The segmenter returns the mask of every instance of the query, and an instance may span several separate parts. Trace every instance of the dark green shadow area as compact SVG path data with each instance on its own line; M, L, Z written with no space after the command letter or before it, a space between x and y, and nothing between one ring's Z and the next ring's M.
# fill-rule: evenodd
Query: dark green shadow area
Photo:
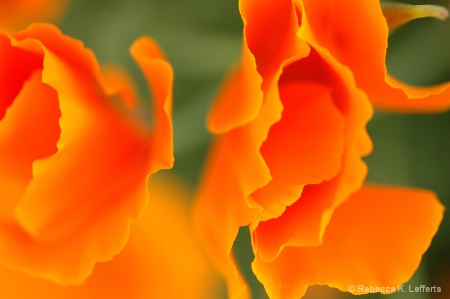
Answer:
M240 228L236 239L233 245L233 252L237 263L239 268L245 279L252 291L252 298L257 299L264 299L268 298L265 291L263 286L257 279L253 273L251 267L251 262L253 261L254 257L253 251L251 245L251 239L249 230L246 226Z

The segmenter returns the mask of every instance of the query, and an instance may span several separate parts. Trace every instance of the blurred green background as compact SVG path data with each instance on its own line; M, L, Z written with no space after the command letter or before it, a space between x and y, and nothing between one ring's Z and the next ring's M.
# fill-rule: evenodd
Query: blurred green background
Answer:
M174 109L175 167L170 172L183 178L195 187L211 137L205 129L205 117L220 83L228 68L239 57L242 37L242 24L238 10L238 0L72 0L67 14L59 24L64 33L81 40L94 51L100 62L121 64L129 70L137 82L142 97L147 98L148 94L142 75L127 52L131 43L141 35L150 35L161 44L175 70L174 95ZM369 166L368 181L390 184L422 187L435 191L445 206L450 207L450 112L434 115L408 115L377 112L367 127L375 145L373 153L366 159ZM397 30L390 38L387 61L389 71L404 81L418 85L427 85L450 80L450 21L440 22L430 18L412 22ZM450 298L450 219L446 216L418 271L406 285L418 286L422 284L442 287L442 293L395 293L382 298L410 298L414 299L437 298ZM266 298L262 287L251 274L250 265L252 258L247 228L242 228L234 247L240 266L254 291L254 298ZM354 296L324 287L312 287L304 298L349 298ZM447 0L431 1L409 1L416 4L434 4L449 5ZM361 298L381 298L378 293Z

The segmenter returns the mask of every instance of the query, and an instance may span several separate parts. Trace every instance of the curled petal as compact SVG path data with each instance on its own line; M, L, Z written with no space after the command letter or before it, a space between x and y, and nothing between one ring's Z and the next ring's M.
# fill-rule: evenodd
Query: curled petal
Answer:
M60 112L58 137L55 151L29 162L28 167L33 169L29 174L30 181L20 199L16 202L14 220L2 222L0 237L2 263L63 284L79 284L88 276L96 262L109 260L122 249L128 237L128 223L130 219L138 217L146 205L146 180L148 175L161 167L171 167L171 143L166 139L172 136L169 113L171 76L162 75L159 81L152 77L151 81L158 90L155 111L166 113L166 118L157 116L154 129L135 116L136 112L123 98L125 89L111 89L102 77L94 55L79 42L61 34L54 26L38 24L13 36L12 43L17 48L42 57L42 85L56 92ZM170 68L157 52L141 53L138 59L146 59L149 64L144 66L146 72L159 72L164 69ZM167 140L158 151L153 141ZM152 63L165 65L165 67L150 69ZM161 163L161 157L168 158Z
M171 116L172 108L172 95L173 71L170 65L167 61L162 51L155 41L148 37L142 37L133 43L131 50L131 54L140 67L146 78L153 96L154 108L154 125L151 149L152 161L151 159L150 174L160 169L164 169L171 168L174 160L173 153L173 145L172 122Z
M280 67L294 57L304 57L308 55L309 48L305 42L297 39L298 21L292 1L266 1L244 0L239 2L240 11L244 22L244 43L241 61L230 74L212 108L208 123L208 127L212 133L220 134L237 127L245 125L256 119L257 115L261 113L262 106L273 91L269 90L275 86L279 76ZM239 104L236 106L236 98L239 94Z
M355 87L354 79L348 69L335 60L326 50L312 44L313 49L308 57L297 61L285 68L280 84L281 97L286 103L281 121L273 126L274 130L286 121L292 121L290 125L284 127L282 133L272 140L268 139L266 143L273 142L273 150L279 146L282 153L272 156L265 155L274 178L268 185L256 191L253 196L264 208L263 214L252 224L254 249L263 260L273 260L285 246L318 246L322 241L323 234L334 209L347 199L349 195L361 186L368 170L361 158L371 152L371 142L365 129L366 123L373 113L366 95ZM293 181L303 179L303 183L294 188ZM283 91L287 86L298 93L287 93ZM285 140L288 135L302 133L302 137L292 137ZM290 100L294 104L302 103L298 107L287 104ZM265 143L262 148L263 155L267 149ZM285 169L281 171L276 170L284 165ZM285 154L292 150L293 155ZM303 145L307 150L300 150Z
M213 108L207 124L214 132L223 134L218 137L204 173L197 197L195 219L201 240L214 262L228 281L229 297L234 298L245 298L248 294L247 288L235 264L231 253L232 245L237 235L239 227L247 225L261 212L261 208L251 196L254 191L268 183L271 178L266 164L260 152L260 147L266 139L270 127L281 118L282 107L278 92L278 83L283 65L288 63L292 57L306 56L309 49L304 43L299 43L300 52L291 51L290 45L297 45L296 34L298 24L292 3L285 0L278 14L273 14L273 9L278 9L275 1L267 1L260 4L258 12L248 8L258 5L257 1L250 0L240 2L240 8L243 18L249 25L245 30L243 58L229 79L219 98L219 102ZM276 37L283 45L285 52L274 60L267 60L264 55L268 48L275 46L272 42L264 44L264 40L257 38L267 34ZM267 31L263 29L272 26L290 28L288 34L279 37L276 30ZM262 23L258 26L254 26L253 21L264 22L263 16L274 16L269 23ZM238 104L236 115L230 118L229 113L235 114L233 113L237 103L248 101L242 106ZM242 88L243 84L253 84Z
M365 91L373 104L382 109L400 112L438 112L448 110L450 106L450 82L428 87L411 86L401 82L389 76L385 65L388 36L388 28L378 0L358 1L345 0L345 1L328 0L324 3L311 0L305 0L296 2L302 9L302 36L309 42L316 43L328 49L333 56L351 69L355 77L357 85ZM367 42L367 37L370 37L370 42Z

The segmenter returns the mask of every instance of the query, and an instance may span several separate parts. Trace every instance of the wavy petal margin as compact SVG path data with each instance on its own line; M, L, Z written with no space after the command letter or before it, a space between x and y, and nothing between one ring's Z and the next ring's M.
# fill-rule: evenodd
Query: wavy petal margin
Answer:
M371 291L363 287L384 287L382 293L391 293L410 278L419 265L422 256L429 246L443 217L444 208L432 192L418 189L371 186L365 186L354 194L334 212L325 232L322 245L315 247L286 247L280 255L273 262L266 262L257 256L252 265L255 274L264 285L269 296L274 299L301 298L311 284L326 285L357 294L364 294Z
M60 122L61 136L57 143L58 151L54 156L34 161L32 173L33 177L16 208L17 221L2 221L0 227L0 255L3 263L13 268L21 269L28 273L64 284L79 284L90 274L96 262L109 260L122 249L128 238L129 221L141 214L147 203L148 193L146 187L147 175L161 168L170 168L173 162L171 123L170 115L172 76L170 67L159 51L152 51L158 47L148 38L139 39L133 47L143 50L134 55L155 91L155 125L152 129L134 117L135 112L126 110L125 104L117 105L109 90L103 90L104 84L94 55L78 41L65 36L53 25L37 24L15 35L12 41L13 45L31 53L43 53L43 66L42 81L57 92L61 114ZM155 149L160 142L162 149Z
M150 180L149 187L152 191L152 196L149 202L152 208L146 209L140 219L131 222L130 237L124 249L112 260L105 263L98 264L89 278L81 286L64 286L0 266L0 287L2 298L33 298L37 299L52 298L77 299L83 298L90 299L99 298L118 299L131 298L135 299L160 298L177 299L181 298L194 299L204 299L219 298L221 290L217 273L211 267L199 248L190 225L189 209L185 204L189 199L189 189L176 178L165 176L158 176Z

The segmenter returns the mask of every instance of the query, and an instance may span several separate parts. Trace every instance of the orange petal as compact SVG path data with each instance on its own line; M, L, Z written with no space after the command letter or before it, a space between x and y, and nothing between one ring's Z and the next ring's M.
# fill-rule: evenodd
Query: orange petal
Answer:
M263 77L263 91L269 85L281 65L289 58L294 56L299 57L304 57L308 55L309 48L304 41L298 39L296 35L298 30L298 21L295 7L291 0L271 0L267 1L249 0L241 0L239 4L241 15L244 22L244 34L246 45L254 56L256 62L258 73Z
M272 127L268 137L261 149L263 157L269 168L273 178L269 184L256 191L253 196L265 209L264 213L276 218L284 211L284 207L293 203L299 198L304 186L308 184L316 184L334 177L340 171L344 147L344 121L343 116L335 106L331 97L330 90L324 85L299 81L280 83L280 94L284 108L281 120Z
M109 259L123 247L127 238L128 218L137 216L145 205L145 184L148 171L145 166L149 158L148 142L141 133L123 120L105 96L101 94L97 78L98 67L92 54L83 49L80 43L65 37L49 26L35 26L27 33L32 36L43 37L44 62L43 81L57 89L62 117L60 121L61 137L58 143L58 153L49 158L35 162L33 169L33 179L17 208L17 216L24 229L41 242L34 244L26 244L35 240L18 241L14 246L28 246L17 250L16 256L11 258L11 263L16 263L36 274L63 283L79 283L88 275L96 261ZM57 264L51 261L55 258L47 253L54 245L61 253ZM71 59L61 60L64 49L70 49ZM75 69L66 66L78 62ZM82 204L78 204L82 198L90 198ZM77 253L77 248L84 248L83 254ZM39 265L33 265L32 259L39 260ZM70 235L72 242L62 241ZM45 269L41 269L45 263L49 264ZM27 259L23 258L22 254L27 254ZM65 267L60 267L64 260ZM102 243L109 246L98 246Z
M349 195L361 187L367 172L366 164L362 161L362 157L368 155L372 150L372 142L366 130L366 125L374 113L366 94L358 88L352 73L348 68L335 59L327 49L311 42L312 51L310 56L315 56L320 57L308 62L309 58L302 61L308 66L309 74L304 75L309 76L313 74L322 80L324 77L329 86L333 86L333 92L334 102L344 116L345 123L344 128L344 138L345 142L342 166L339 175L332 179L337 183L335 206L337 206L348 198Z
M101 76L94 55L79 42L63 35L54 26L39 24L16 35L15 45L33 52L40 50L44 52L44 65L42 81L57 90L61 115L60 121L61 137L57 144L58 152L51 157L35 161L33 165L33 177L23 197L16 207L16 216L19 223L2 223L0 247L4 263L35 275L56 281L62 284L76 284L81 282L90 274L95 262L109 260L122 249L127 239L129 219L138 217L146 205L146 179L149 173L156 171L161 165L161 153L171 157L166 143L160 153L152 149L151 140L166 139L167 127L171 128L170 118L157 117L153 137L150 127L135 116L136 111L130 111L122 101L117 101L117 96L109 94L112 90L103 90L105 81ZM156 111L170 112L170 90L172 77L162 74L163 79L150 81L157 86ZM143 53L139 55L140 61L146 60L148 64L165 65L151 70L144 66L149 73L171 68L156 53Z
M2 190L2 198L0 212L0 221L14 221L15 208L25 192L32 178L32 165L35 160L49 157L57 152L56 144L60 136L59 120L60 112L57 94L55 90L41 82L41 71L36 70L23 85L20 92L6 111L6 115L0 122L0 155L2 159L0 166L0 190Z
M2 50L2 55L0 55L0 65L3 65L0 69L0 121L4 116L6 110L20 91L25 81L30 77L32 72L38 69L42 68L42 55L38 55L37 53L32 53L16 47L11 46L11 37L2 32L0 35L0 46Z
M260 111L263 101L263 96L261 88L262 79L257 72L254 58L247 47L243 47L242 56L241 60L231 71L223 84L219 93L212 106L209 114L207 123L208 129L211 133L218 134L224 133L230 130L248 123L255 119ZM237 96L239 99L239 104L236 103Z
M226 278L228 283L228 291L230 298L248 298L248 291L244 281L235 264L231 255L233 243L237 235L239 227L246 225L261 211L259 207L249 196L249 190L253 191L256 186L249 185L242 176L249 170L259 166L247 149L253 145L245 138L235 138L229 135L220 138L216 141L211 151L199 190L194 213L195 224L202 244L216 266ZM264 180L268 175L267 170L261 169L262 173L254 171L256 176L261 176L258 180ZM241 160L248 159L244 165Z
M305 124L304 132L317 134L311 137L282 139L291 134L292 128L301 129L299 124L286 126L276 139L267 141L273 143L275 147L279 144L283 151L294 147L294 154L290 156L285 153L280 153L272 157L267 156L271 173L274 178L268 185L256 191L253 196L264 208L264 212L257 220L270 220L252 224L255 251L265 260L273 260L284 246L316 246L321 243L323 234L334 208L340 205L353 192L361 186L368 168L360 158L371 151L371 142L365 129L366 124L373 112L365 95L356 88L354 80L349 70L336 61L323 49L319 47L316 51L313 46L309 56L286 67L279 87L282 91L285 84L296 87L300 91L313 90L313 86L320 87L327 86L328 96L333 95L333 100L329 99L327 108L335 112L319 117L315 114L327 111L322 107L316 111L310 107L318 101L300 102L303 97L296 94L281 93L285 100L290 96L290 101L301 104L298 109L292 106L286 106L280 123L275 124L274 128L283 123L285 114L293 113L293 119L301 124L308 119L305 115L314 114L322 126L326 126L325 120L340 120L329 128L323 127L323 131L314 133L314 129L321 128L316 124ZM301 154L295 144L295 140L301 140L315 152ZM274 172L286 156L288 160L282 165L298 165L290 171L286 170ZM303 178L303 183L294 188L292 182L299 178ZM319 183L328 180L317 186L309 186L301 193L305 185ZM308 141L320 135L320 143ZM326 177L317 177L318 173L322 175L329 171ZM299 221L304 225L294 225ZM314 99L321 99L315 95ZM304 88L309 84L310 88ZM333 147L337 148L330 152Z
M374 96L371 97L371 100L376 107L388 111L418 113L428 113L446 111L450 109L450 83L445 83L433 86L425 87L420 87L412 86L397 80L388 74L386 77L386 81L389 85L389 87L378 90L379 91L373 90ZM386 92L385 96L382 94Z
M271 178L267 167L260 152L260 148L265 139L271 126L280 119L282 107L278 92L278 80L281 74L281 70L287 59L279 68L267 88L260 112L254 120L243 126L234 129L218 137L215 145L212 150L205 169L197 198L195 218L201 240L210 256L218 268L227 279L230 298L248 298L247 288L236 266L231 253L232 245L237 235L239 227L247 225L261 212L261 208L251 197L252 193L269 182Z
M298 22L295 10L291 0L275 1L265 1L246 0L238 2L244 25L244 42L241 62L232 70L212 108L208 121L208 128L215 134L223 133L239 126L243 126L254 120L258 114L262 114L260 110L270 93L269 89L275 87L280 69L289 59L308 56L309 48L302 40L297 39ZM239 94L239 105L236 99Z
M152 93L154 105L154 128L151 149L152 161L151 159L150 174L160 169L167 169L172 167L174 161L173 152L173 145L172 122L171 116L172 110L172 95L173 71L170 65L166 60L162 51L155 41L148 37L141 37L133 43L130 50L133 57L140 67L146 78Z
M211 258L218 268L227 279L230 298L244 298L248 296L247 288L234 262L231 252L232 246L240 226L248 225L261 211L259 205L254 202L250 195L257 189L267 184L270 179L270 174L260 152L260 147L266 138L270 127L280 118L282 107L278 92L278 82L283 64L287 63L291 57L279 57L278 61L271 62L267 61L271 65L264 71L257 69L265 81L261 87L261 80L256 72L255 55L252 51L258 49L247 46L248 38L254 39L256 33L248 33L246 28L246 38L243 51L243 59L238 67L231 76L220 97L219 103L213 108L209 122L209 126L215 132L227 133L218 137L207 163L197 198L195 218L201 240ZM292 4L283 6L290 15L287 21L291 27L289 43L295 40L295 33L298 26ZM258 17L250 10L246 12L247 3L242 3L241 12L244 19L248 17ZM237 115L230 118L229 113L235 114L230 107L241 106L241 101L250 101L237 111ZM271 4L265 2L262 8L266 14L270 13L269 5L276 7L275 1ZM292 55L305 56L308 48L304 44L304 51ZM240 87L245 84L253 84L246 87L242 93ZM253 6L259 3L253 2Z
M231 253L233 243L237 235L239 227L247 225L261 212L261 208L251 197L252 193L269 182L271 178L267 167L259 150L268 133L269 129L279 118L281 114L281 106L278 93L278 79L281 74L281 70L279 70L267 93L259 114L254 120L246 125L239 127L219 136L211 150L199 188L196 205L195 220L200 239L216 266L227 279L229 298L248 298L249 294L245 283L237 268Z
M328 49L332 55L342 63L348 66L354 74L358 86L366 92L373 104L380 108L400 112L438 112L450 109L450 82L439 85L428 87L409 86L391 78L387 73L385 64L388 34L386 20L382 13L379 1L375 0L369 1L356 1L347 0L343 1L329 0L324 3L311 0L302 0L303 9L302 22L302 36L309 42L316 43ZM369 35L371 42L366 42Z
M193 235L190 225L188 209L184 205L188 199L188 191L183 184L172 178L162 177L151 181L149 187L152 191L149 207L139 220L131 222L130 237L123 251L111 261L104 263L97 264L91 276L81 286L62 286L0 266L0 289L3 298L35 298L39 299L50 298L78 299L83 298L108 298L112 299L135 298L167 298L171 299L186 298L193 299L202 298L207 299L220 297L217 274L213 271L201 252Z
M284 212L280 217L261 222L256 226L252 227L252 234L254 250L262 260L270 262L276 258L285 247L292 246L299 246L303 247L312 246L319 246L322 242L323 234L332 214L334 210L336 193L336 179L331 182L326 182L316 185L309 185L305 187L299 199L294 203L286 208Z
M103 89L107 95L112 96L118 96L128 109L131 110L137 109L137 92L133 81L130 75L123 69L116 65L103 65L101 68L101 75L104 80L103 85Z
M253 264L253 270L271 298L301 298L310 284L328 285L347 292L352 285L357 287L353 293L359 295L367 292L357 286L394 287L385 293L393 292L396 288L410 278L419 265L422 255L428 247L443 217L443 207L438 201L433 193L425 190L402 188L384 188L367 186L353 194L346 202L336 209L325 232L322 245L315 247L286 247L273 262L266 262L257 256Z

